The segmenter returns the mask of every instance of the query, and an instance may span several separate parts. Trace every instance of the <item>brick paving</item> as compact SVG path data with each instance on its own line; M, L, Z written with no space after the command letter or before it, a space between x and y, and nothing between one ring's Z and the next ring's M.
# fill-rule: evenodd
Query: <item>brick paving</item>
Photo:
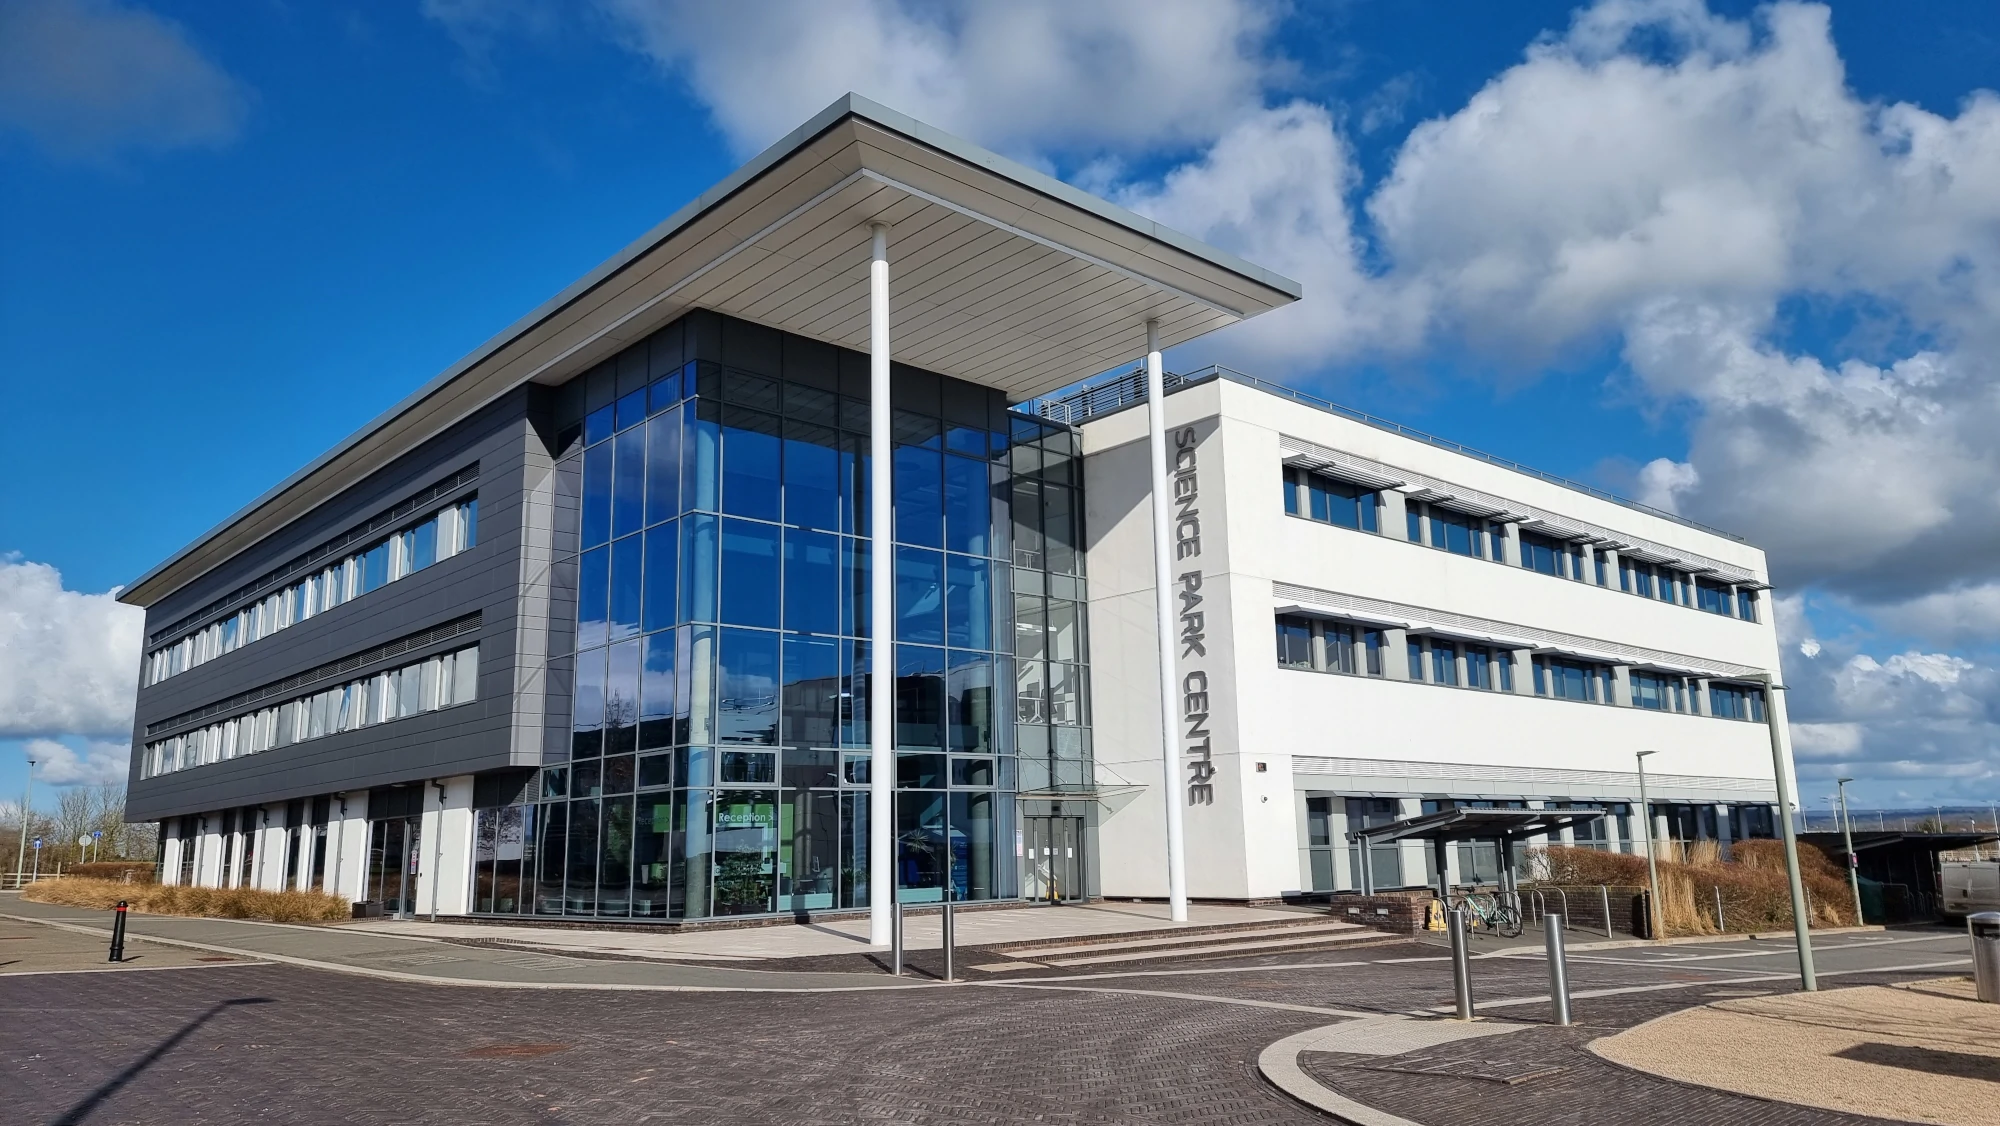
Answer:
M194 972L0 980L0 1064L9 1076L6 1121L116 1123L763 1123L1315 1123L1325 1119L1266 1086L1254 1068L1257 1053L1272 1040L1325 1021L1321 1016L1162 998L979 989L819 994L533 994L393 982L280 966L233 968L226 982Z

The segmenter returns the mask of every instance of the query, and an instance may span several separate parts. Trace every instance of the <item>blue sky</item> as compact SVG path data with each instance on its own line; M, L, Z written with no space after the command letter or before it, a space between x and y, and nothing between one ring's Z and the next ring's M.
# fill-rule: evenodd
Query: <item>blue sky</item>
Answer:
M2000 254L2000 136L1978 94L2000 74L2000 11L1980 2L1814 7L1609 0L1594 6L1464 3L899 5L893 1L725 6L622 0L203 5L31 0L0 20L0 304L0 462L15 487L0 494L0 622L27 622L0 689L0 794L17 792L30 740L84 779L115 771L131 676L117 644L49 641L55 633L137 634L99 596L176 550L678 207L812 111L851 87L1301 277L1309 291L1301 315L1169 361L1221 360L1545 469L1664 503L1767 544L1788 601L1785 630L1804 774L1858 773L1869 801L1981 800L1999 793L2000 470L1980 438L1996 415L1991 349ZM1922 513L1883 533L1866 512Z

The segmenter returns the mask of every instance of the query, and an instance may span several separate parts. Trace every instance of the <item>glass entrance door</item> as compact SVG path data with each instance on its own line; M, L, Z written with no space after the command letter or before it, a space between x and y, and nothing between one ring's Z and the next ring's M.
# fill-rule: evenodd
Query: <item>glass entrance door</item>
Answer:
M1022 870L1023 896L1028 899L1049 902L1075 902L1084 899L1083 818L1068 816L1031 816L1024 819Z
M420 818L393 818L371 822L366 897L368 902L378 905L383 915L406 917L414 913L421 851Z

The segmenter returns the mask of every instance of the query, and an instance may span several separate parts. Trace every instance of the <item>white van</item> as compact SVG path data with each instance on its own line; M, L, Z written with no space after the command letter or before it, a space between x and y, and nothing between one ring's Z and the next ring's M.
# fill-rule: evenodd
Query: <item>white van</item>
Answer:
M1942 893L1941 914L1951 919L1961 919L1972 913L1984 911L2000 911L2000 861L1947 861L1942 863Z

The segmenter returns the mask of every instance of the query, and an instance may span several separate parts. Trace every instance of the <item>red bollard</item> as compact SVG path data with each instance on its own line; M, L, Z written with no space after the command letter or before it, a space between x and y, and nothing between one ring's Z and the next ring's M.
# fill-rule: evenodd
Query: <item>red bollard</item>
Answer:
M116 905L108 961L113 963L122 962L124 958L124 948L128 905L126 901L119 901Z

